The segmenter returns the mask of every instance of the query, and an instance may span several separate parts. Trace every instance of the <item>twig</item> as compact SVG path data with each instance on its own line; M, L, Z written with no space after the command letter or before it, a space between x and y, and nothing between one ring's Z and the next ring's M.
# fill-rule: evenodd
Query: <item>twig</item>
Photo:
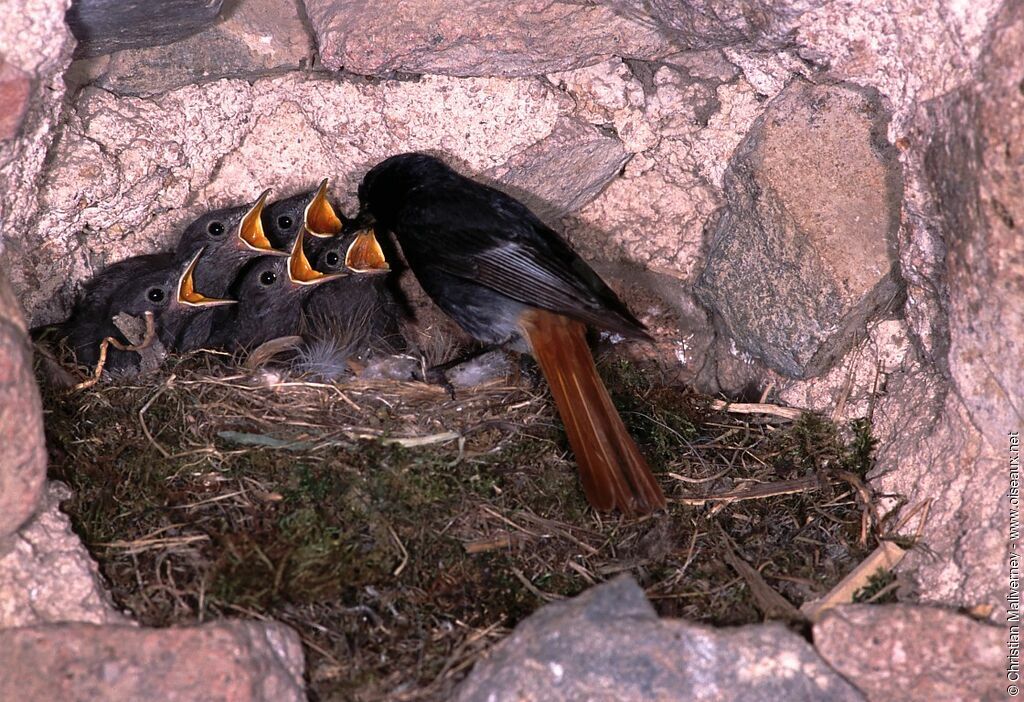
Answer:
M799 621L804 619L804 615L792 604L767 583L759 571L751 566L736 553L734 543L725 531L718 527L721 549L726 562L744 579L754 598L756 605L766 619L784 619L792 621Z
M138 412L139 420L144 434L152 445L156 448L165 459L170 458L170 454L159 444L155 441L146 424L144 415L156 400L165 392L176 377L173 372L156 392L144 405Z
M813 622L818 621L824 612L838 605L852 602L856 592L866 586L879 571L892 571L907 553L897 544L883 540L874 551L828 593L821 598L803 603L800 609L807 618Z
M709 403L711 408L720 411L739 414L764 414L781 417L793 421L797 420L806 412L801 409L763 403L731 403L720 400L713 400Z
M733 502L754 499L764 499L770 497L807 492L819 488L820 483L817 477L812 476L793 480L745 486L726 492L695 498L679 498L675 501L683 504L694 505L702 505L708 502Z
M406 567L409 561L409 554L398 535L390 524L388 524L387 528L390 534L396 543L400 551L402 559L400 563L393 572L393 576L398 577Z

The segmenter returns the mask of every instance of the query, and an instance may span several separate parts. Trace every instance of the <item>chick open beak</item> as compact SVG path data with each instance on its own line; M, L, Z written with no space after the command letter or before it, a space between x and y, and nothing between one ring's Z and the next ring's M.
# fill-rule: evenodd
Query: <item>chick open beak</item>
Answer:
M236 300L214 298L208 297L196 291L194 285L194 271L201 255L206 248L202 248L195 255L186 268L179 279L177 289L177 303L195 307L218 306L236 304Z
M324 178L321 183L316 194L304 210L304 226L311 235L322 238L331 237L341 232L343 224L327 198L327 191L328 179Z
M239 225L238 236L239 245L267 255L288 255L287 253L276 250L266 236L263 227L261 217L268 196L271 191L267 189L260 196L255 204L243 217Z
M311 266L304 252L303 244L305 231L301 228L295 240L289 259L288 271L290 280L294 283L301 285L313 285L347 275L346 273L326 274L316 270Z
M347 250L345 258L345 266L354 272L363 273L387 273L390 269L383 252L377 240L373 229L367 229L360 232Z

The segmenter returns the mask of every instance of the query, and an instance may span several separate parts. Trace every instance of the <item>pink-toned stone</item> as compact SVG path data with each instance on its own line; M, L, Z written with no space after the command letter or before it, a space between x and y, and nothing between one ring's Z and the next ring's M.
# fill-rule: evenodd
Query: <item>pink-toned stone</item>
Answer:
M226 621L197 627L162 629L143 629L125 626L98 626L87 624L58 624L0 630L0 700L128 701L133 700L158 700L169 702L200 700L220 700L224 702L285 702L306 700L302 675L303 658L298 636L284 625L235 621Z
M1021 87L1021 58L1024 54L1024 4L1008 3L993 22L976 83L927 105L920 124L929 126L931 136L909 148L922 150L923 179L932 194L929 225L942 237L937 249L913 249L903 263L924 272L921 279L943 296L948 316L948 353L898 384L893 383L879 408L881 437L875 483L883 493L902 495L912 509L928 503L928 522L922 526L923 547L909 552L901 567L924 601L989 609L994 618L1005 617L1011 480L1011 432L1020 430L1024 416L1024 346L1024 237L1019 233L1024 216L1024 97ZM926 257L945 254L943 266L929 272ZM905 527L909 534L918 531L918 518ZM931 344L931 354L938 355L946 344Z
M7 536L19 528L34 511L43 487L47 463L41 402L32 371L31 348L20 307L2 269L0 269L0 438L0 549L2 549Z
M37 514L9 539L9 547L0 554L0 629L61 622L84 622L98 624L124 624L128 621L113 605L105 590L97 566L72 528L68 519L59 509L60 501L70 496L70 489L63 484L51 482Z
M31 84L31 80L25 72L13 65L6 63L0 54L0 140L6 140L14 138L17 134L28 107Z
M451 2L424 0L305 0L307 11L318 40L321 57L326 67L366 75L386 75L392 72L440 74L459 76L529 76L583 66L615 56L652 58L672 52L674 44L642 17L632 17L602 3L524 0L455 0Z
M953 702L993 702L1006 699L1004 648L1005 630L948 610L914 605L844 605L830 609L814 627L813 637L816 649L832 667L864 693L870 702L887 702L898 699L907 702L930 702L935 699Z

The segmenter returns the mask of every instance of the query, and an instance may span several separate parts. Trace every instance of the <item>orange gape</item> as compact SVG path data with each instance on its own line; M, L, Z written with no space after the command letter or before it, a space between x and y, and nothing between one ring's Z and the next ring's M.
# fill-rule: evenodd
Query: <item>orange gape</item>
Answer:
M589 503L597 510L619 509L626 517L647 514L666 507L666 500L645 459L627 430L599 376L585 337L585 326L576 320L544 310L534 308L520 316L520 327L549 384L578 464L581 483Z

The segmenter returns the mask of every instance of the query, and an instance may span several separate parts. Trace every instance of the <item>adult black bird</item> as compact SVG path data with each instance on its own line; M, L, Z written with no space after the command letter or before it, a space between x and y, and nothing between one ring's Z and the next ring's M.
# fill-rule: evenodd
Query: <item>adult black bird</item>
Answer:
M647 463L625 427L599 377L585 337L587 323L633 338L650 339L644 327L584 260L554 231L542 223L526 206L506 194L462 176L435 157L413 153L391 157L367 172L359 188L359 224L394 234L408 264L426 293L469 334L486 344L504 344L533 353L549 383L579 466L582 486L591 505L600 510L618 509L627 516L652 512L666 507L666 499Z
M340 233L344 224L343 218L333 206L327 195L328 179L324 178L317 189L301 193L267 204L262 214L263 224L266 235L274 248L290 251L297 235L301 231L310 236L318 238L330 238Z
M108 336L127 346L129 341L113 321L122 312L142 320L147 312L153 313L155 333L168 351L187 351L203 346L210 338L213 308L233 304L233 300L207 297L196 290L193 275L201 251L184 265L178 264L173 254L165 253L136 256L114 264L103 270L86 285L81 298L62 330L79 363L92 367L98 363L101 344ZM139 368L139 357L137 353L109 345L104 368L111 372L122 372Z
M175 251L176 262L183 263L190 261L201 249L203 253L194 273L196 286L210 295L221 297L228 294L228 290L241 268L253 257L271 255L288 256L287 252L276 250L266 235L261 217L270 191L266 189L254 204L216 210L204 214L188 225L180 238Z

